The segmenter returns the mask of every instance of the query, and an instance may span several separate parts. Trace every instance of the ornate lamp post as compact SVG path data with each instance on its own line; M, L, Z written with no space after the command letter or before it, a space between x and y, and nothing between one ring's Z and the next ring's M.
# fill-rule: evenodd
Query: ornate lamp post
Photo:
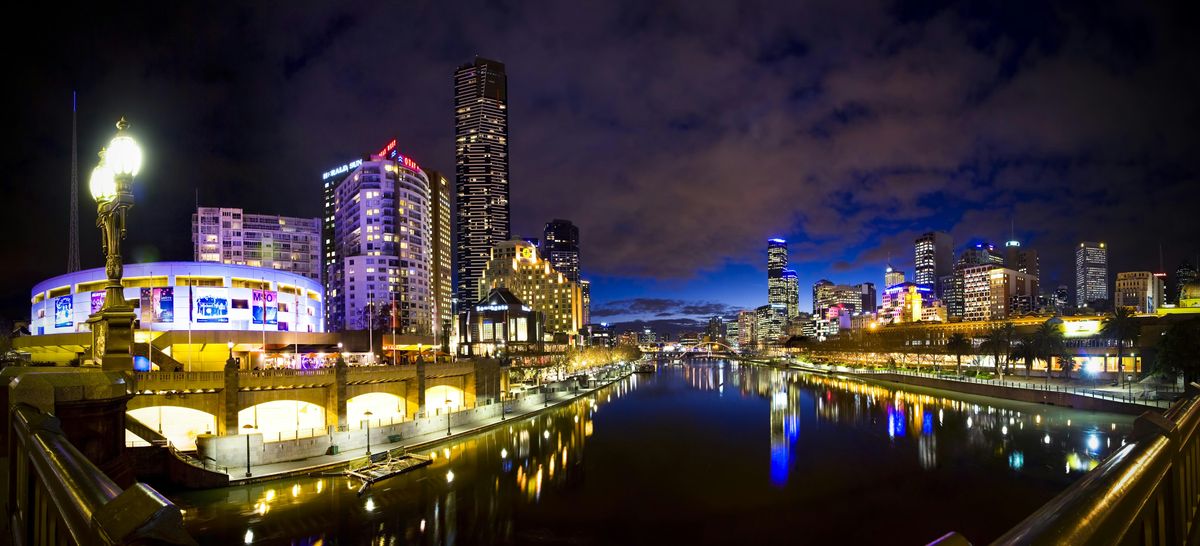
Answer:
M142 150L127 132L129 123L122 117L116 125L118 131L105 150L100 151L100 163L92 172L89 183L90 192L97 203L97 227L101 230L103 251L106 257L106 270L105 300L100 310L87 320L93 335L93 358L101 362L102 370L133 371L133 360L131 352L132 326L135 316L132 306L124 299L122 283L123 264L119 244L126 234L126 213L133 205L132 184L142 165Z

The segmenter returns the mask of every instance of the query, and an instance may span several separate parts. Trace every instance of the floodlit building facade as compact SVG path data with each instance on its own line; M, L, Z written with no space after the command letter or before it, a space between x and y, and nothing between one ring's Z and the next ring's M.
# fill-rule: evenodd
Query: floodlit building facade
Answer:
M304 218L246 213L241 208L199 207L192 217L192 237L195 261L259 267L298 274L319 281L321 277L321 220L317 218Z
M479 282L478 294L482 300L494 288L505 288L523 302L544 315L546 323L544 330L547 334L565 336L569 338L565 343L572 343L582 325L582 295L578 284L571 282L559 271L553 268L549 261L540 258L535 247L519 238L498 243L491 251L492 257Z
M928 286L936 291L939 278L952 273L953 259L953 239L949 234L942 232L928 232L917 238L914 243L914 282L919 285Z
M1165 290L1163 278L1147 271L1117 273L1115 284L1115 306L1124 307L1141 314L1155 314L1163 304Z

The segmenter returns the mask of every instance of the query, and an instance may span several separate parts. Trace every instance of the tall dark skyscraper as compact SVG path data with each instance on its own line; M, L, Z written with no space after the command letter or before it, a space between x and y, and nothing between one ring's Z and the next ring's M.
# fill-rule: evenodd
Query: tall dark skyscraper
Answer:
M457 220L457 294L460 302L468 303L476 301L479 281L490 257L490 249L497 243L510 238L507 85L504 64L477 56L472 63L461 66L455 72L455 109Z
M1173 304L1179 304L1183 286L1195 282L1198 277L1196 269L1188 262L1184 260L1175 270L1171 288L1168 292L1167 297L1167 302Z
M573 282L579 282L580 278L579 239L579 230L570 220L555 219L545 225L543 241L541 252L544 257L549 260L552 266Z

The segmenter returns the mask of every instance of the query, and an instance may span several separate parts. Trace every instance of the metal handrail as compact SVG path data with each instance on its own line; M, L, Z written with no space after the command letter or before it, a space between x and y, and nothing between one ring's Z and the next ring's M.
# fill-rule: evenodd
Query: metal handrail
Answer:
M9 508L13 543L19 544L115 544L138 540L153 544L196 544L182 527L181 513L171 502L150 487L140 484L124 491L72 445L61 430L59 420L24 403L12 408L9 474Z
M1200 504L1200 456L1200 393L1200 385L1192 384L1196 390L1190 398L1180 401L1163 415L1148 411L1135 421L1134 440L1117 450L1100 465L997 540L996 545L1034 544L1194 544L1200 537L1197 533L1197 509Z

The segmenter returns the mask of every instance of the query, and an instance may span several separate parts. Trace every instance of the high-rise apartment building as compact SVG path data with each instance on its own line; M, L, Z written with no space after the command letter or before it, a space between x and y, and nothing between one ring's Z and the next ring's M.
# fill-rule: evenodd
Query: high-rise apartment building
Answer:
M490 259L490 249L497 243L510 238L507 84L504 64L477 56L473 62L459 67L455 73L456 202L457 210L457 295L460 302L477 302L479 282Z
M549 261L540 258L534 246L520 239L498 242L491 250L492 257L479 282L476 301L483 300L493 288L505 288L535 310L544 314L546 322L544 331L549 334L560 334L569 338L565 342L570 343L582 326L582 297L578 283L570 282L563 274L552 267Z
M572 282L580 282L580 263L579 230L570 220L555 219L545 225L543 241L540 250L542 256L551 263L552 267L564 274Z
M240 208L199 207L192 217L192 238L194 246L194 260L198 262L213 262L260 267L294 273L316 280L321 280L321 220L317 218L302 218L246 213Z
M1165 291L1163 279L1148 271L1140 272L1123 272L1117 274L1115 282L1115 306L1128 308L1143 314L1153 314L1163 305Z
M953 239L949 234L942 232L928 232L917 238L914 243L914 283L936 290L938 285L938 279L951 273L953 264Z
M398 333L432 335L436 304L433 289L437 281L434 260L433 222L438 205L426 173L411 159L400 154L393 139L382 150L323 173L325 196L324 237L326 241L325 250L326 323L329 330L357 330L379 327L382 320L385 329L395 328Z
M786 306L782 304L768 304L755 309L755 323L756 345L760 347L776 347L781 344L786 318Z
M1075 253L1076 277L1076 307L1083 307L1094 301L1109 299L1107 280L1108 269L1107 264L1108 250L1104 242L1081 242Z
M873 283L865 283L857 285L837 285L826 279L822 279L814 283L812 290L813 302L813 317L818 318L824 318L831 308L837 307L841 310L851 315L874 311L875 291Z
M452 283L453 267L452 261L454 251L451 212L451 191L448 179L438 171L427 169L426 174L430 183L431 195L431 216L430 220L432 248L432 291L434 300L433 319L435 334L439 339L452 328L454 320L452 301L454 296Z

